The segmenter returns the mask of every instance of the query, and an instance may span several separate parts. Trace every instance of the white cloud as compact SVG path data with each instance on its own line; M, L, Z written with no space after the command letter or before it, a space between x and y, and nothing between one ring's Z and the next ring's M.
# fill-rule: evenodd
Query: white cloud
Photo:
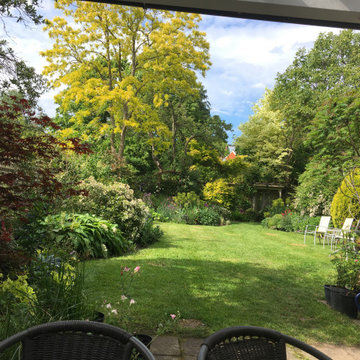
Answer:
M205 16L201 25L201 30L206 32L210 47L211 60L213 64L205 79L201 80L208 91L209 100L213 108L213 113L217 110L219 114L232 114L224 119L233 123L235 130L241 122L246 121L253 105L263 94L266 87L272 88L277 74L283 72L291 64L298 49L302 47L311 48L319 33L332 31L337 33L341 30L321 27L248 20Z

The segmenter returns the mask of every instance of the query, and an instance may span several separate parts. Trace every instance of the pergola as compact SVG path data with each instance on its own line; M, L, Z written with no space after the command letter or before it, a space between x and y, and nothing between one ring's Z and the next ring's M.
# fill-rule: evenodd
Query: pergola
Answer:
M325 26L354 29L360 29L360 0L123 0L92 0L92 1L123 5L136 6L147 8L164 9L178 11L234 17L282 22Z

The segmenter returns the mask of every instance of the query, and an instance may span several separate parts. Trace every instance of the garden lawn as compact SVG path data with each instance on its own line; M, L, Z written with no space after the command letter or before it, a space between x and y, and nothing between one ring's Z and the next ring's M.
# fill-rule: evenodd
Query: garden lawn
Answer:
M224 327L240 325L250 325L272 328L310 343L319 342L350 344L359 344L360 320L355 321L329 308L324 301L324 284L328 282L333 269L329 259L330 249L314 245L310 236L305 247L302 235L269 230L257 224L240 223L222 227L196 226L168 223L161 224L164 235L160 241L148 248L127 256L103 260L87 261L86 266L87 272L85 286L89 300L100 304L105 300L113 304L120 301L121 292L119 283L121 267L130 267L141 266L141 273L134 283L132 295L136 302L131 308L134 321L131 325L120 323L115 325L126 327L131 331L147 331L154 334L157 325L169 319L169 314L179 311L183 319L195 319L201 321L205 326L178 329L179 335L192 335L205 336ZM105 322L112 321L108 317Z

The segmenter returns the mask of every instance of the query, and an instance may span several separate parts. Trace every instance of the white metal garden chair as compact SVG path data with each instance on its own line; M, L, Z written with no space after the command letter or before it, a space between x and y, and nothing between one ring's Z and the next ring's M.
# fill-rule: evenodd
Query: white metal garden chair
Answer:
M316 225L307 225L305 229L304 236L304 245L306 242L306 236L309 235L314 235L314 245L316 245L316 236L323 239L323 245L325 248L325 242L327 238L327 233L329 226L331 218L330 216L321 216L319 225L315 226Z
M351 229L353 224L354 218L346 218L341 229L333 228L329 228L326 237L330 238L331 246L331 250L334 250L339 241L346 239L344 238L352 240L351 239ZM359 224L359 221L356 227L357 228Z

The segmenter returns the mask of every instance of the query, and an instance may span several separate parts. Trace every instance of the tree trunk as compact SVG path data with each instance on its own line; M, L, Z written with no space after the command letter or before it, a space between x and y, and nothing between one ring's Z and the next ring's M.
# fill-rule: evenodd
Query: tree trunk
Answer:
M177 124L176 117L172 103L170 106L171 110L172 124L172 162L174 166L176 162L176 142Z

